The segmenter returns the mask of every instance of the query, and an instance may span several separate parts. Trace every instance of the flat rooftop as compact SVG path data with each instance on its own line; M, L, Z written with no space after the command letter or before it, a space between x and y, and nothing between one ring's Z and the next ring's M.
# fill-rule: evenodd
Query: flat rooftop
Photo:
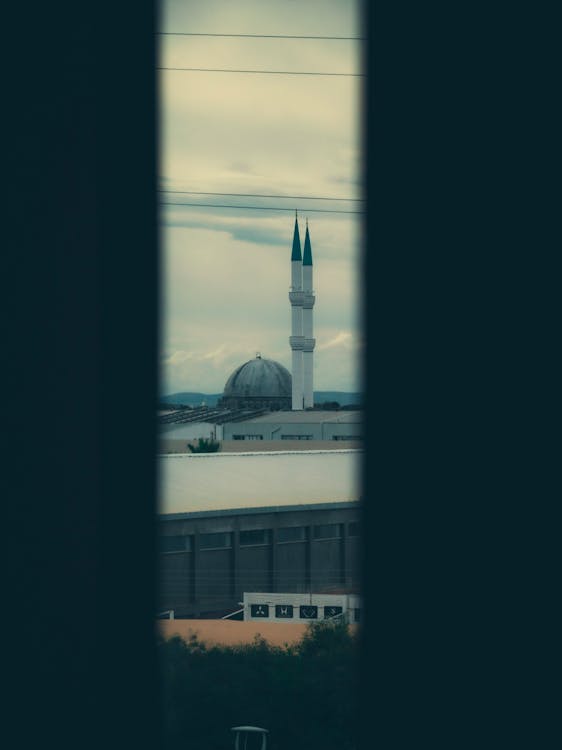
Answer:
M273 423L277 424L304 423L357 423L363 421L363 415L361 411L355 410L343 411L321 410L301 411L277 411L271 412L246 420L255 423Z
M260 440L258 444L260 452L277 452L281 450L295 452L319 450L320 451L331 451L347 449L361 449L363 445L361 440L342 440L338 441L320 440L292 440L274 440ZM185 454L186 444L190 442L197 443L196 439L160 437L157 451L162 454ZM247 453L250 443L245 440L220 440L220 453Z
M162 516L179 517L235 513L242 510L251 512L294 509L298 507L346 504L357 502L360 496L360 476L362 449L341 450L295 451L194 454L189 453L161 455L157 458L160 473L159 512Z

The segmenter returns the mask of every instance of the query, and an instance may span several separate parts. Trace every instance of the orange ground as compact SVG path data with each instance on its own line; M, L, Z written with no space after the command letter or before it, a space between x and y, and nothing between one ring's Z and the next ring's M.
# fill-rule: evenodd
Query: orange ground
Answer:
M158 626L161 633L164 637L170 637L176 634L188 639L194 632L200 641L204 642L208 645L233 645L247 643L251 643L258 633L272 645L279 646L292 643L301 639L307 627L305 624L281 623L270 622L258 623L251 621L244 621L218 620L158 620Z
M166 638L177 634L186 639L195 633L200 641L210 646L218 644L223 645L233 645L251 643L256 635L259 634L272 645L282 647L286 644L292 644L300 640L309 625L302 623L288 623L223 620L159 620L157 623L160 633ZM354 626L349 626L354 630Z

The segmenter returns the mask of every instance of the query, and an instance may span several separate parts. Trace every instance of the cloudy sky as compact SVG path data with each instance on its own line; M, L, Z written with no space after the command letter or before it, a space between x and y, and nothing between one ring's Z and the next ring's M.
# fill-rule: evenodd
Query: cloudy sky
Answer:
M311 210L360 212L360 197L360 77L263 74L160 70L160 197L163 204L196 204L162 206L160 215L163 255L161 393L183 391L221 392L231 371L260 352L263 357L275 359L290 370L290 259L295 212L298 208L302 242L308 217L314 265L315 390L359 390L358 363L362 347L358 300L361 215L354 213L322 213ZM205 0L163 0L160 25L161 32L223 34L360 37L358 7L350 0ZM160 34L160 67L360 73L361 41L177 35ZM300 196L349 199L338 201L304 199ZM200 204L240 208L211 208Z

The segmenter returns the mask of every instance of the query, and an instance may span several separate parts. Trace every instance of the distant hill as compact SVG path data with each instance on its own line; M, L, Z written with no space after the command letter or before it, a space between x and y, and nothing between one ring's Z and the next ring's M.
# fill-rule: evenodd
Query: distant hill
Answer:
M334 391L314 391L314 403L337 402L342 406L353 405L361 405L363 398L362 393Z
M206 406L215 406L219 398L222 398L222 393L218 394L207 394L195 392L181 392L160 397L160 403L175 405L180 404L188 406L200 406L204 401Z
M216 406L218 399L222 397L222 393L216 394L207 394L195 392L181 392L160 397L160 403L163 404L194 406L200 406L204 401L207 406ZM334 402L338 402L341 406L362 404L362 394L350 392L332 391L314 391L314 403Z

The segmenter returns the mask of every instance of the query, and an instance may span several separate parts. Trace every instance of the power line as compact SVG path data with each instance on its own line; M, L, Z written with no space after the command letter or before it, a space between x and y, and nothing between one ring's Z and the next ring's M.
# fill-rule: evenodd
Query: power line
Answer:
M294 208L278 207L250 206L225 205L221 204L187 203L178 203L166 201L160 204L164 206L176 206L199 207L221 208L244 209L276 211L294 211ZM305 211L308 212L337 213L344 214L361 214L365 211L355 211L328 209L322 209L306 208Z
M158 70L194 72L217 72L226 73L259 74L297 75L320 76L355 77L364 77L366 74L358 73L320 72L306 71L289 71L267 70L226 69L214 69L187 67L157 67Z
M195 191L169 190L171 189L157 189L157 192L179 194L208 195L245 197L272 198L310 200L338 201L357 202L364 202L364 199L343 198L311 196L303 196L272 194L252 194L230 193Z
M319 35L284 35L278 34L274 35L254 34L235 34L213 33L177 32L156 32L157 35L189 36L210 37L248 38L263 38L274 39L272 38L289 39L320 40L341 40L364 41L367 39L363 37L325 36Z

